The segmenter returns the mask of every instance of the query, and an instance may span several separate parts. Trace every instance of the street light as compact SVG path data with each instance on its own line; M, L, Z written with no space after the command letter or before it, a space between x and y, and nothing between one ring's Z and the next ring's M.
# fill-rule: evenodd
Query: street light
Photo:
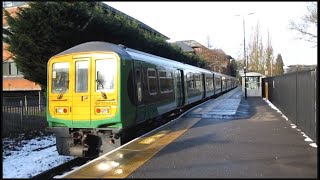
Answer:
M247 87L246 78L247 62L246 50L245 41L245 19L243 15L242 17L243 19L243 25L244 41L244 63L245 67L244 68L245 82L244 81L245 85L245 99L247 99ZM246 14L249 15L251 15L255 13L248 13L250 14ZM236 16L240 16L242 15L234 15Z

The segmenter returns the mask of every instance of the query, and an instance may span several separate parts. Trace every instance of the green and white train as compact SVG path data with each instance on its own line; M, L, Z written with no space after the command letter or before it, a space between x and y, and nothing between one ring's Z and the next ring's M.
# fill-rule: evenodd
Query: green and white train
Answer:
M73 47L54 56L48 62L47 83L47 119L49 126L56 134L58 154L85 157L97 156L120 146L122 138L128 134L130 128L136 127L146 121L159 121L164 115L169 114L190 104L196 102L216 96L237 86L238 82L235 77L225 75L150 54L110 43L102 42L88 42Z

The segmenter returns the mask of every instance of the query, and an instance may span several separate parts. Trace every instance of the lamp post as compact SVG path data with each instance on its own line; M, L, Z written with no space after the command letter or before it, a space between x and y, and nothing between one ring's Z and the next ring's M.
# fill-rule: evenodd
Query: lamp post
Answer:
M245 82L244 80L245 86L245 99L247 99L247 86L246 79L247 63L246 49L245 40L245 19L243 15L242 17L243 19L243 25L244 41L244 68ZM250 13L246 15L251 15L255 13ZM240 16L242 15L234 15L236 16Z

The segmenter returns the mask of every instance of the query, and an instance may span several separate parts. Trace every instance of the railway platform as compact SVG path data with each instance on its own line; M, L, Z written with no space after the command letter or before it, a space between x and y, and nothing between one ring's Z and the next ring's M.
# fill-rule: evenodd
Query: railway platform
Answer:
M143 137L136 139L66 174L61 178L317 178L317 148L311 147L298 130L291 127L291 122L287 121L261 98L253 98L249 97L245 100L239 87L219 97L208 101L194 108L177 119L149 133Z

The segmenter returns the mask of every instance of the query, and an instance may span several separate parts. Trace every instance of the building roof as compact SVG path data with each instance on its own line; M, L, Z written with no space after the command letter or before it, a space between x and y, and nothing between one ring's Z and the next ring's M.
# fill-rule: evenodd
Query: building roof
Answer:
M18 6L11 6L13 7L6 7L5 10L7 10L12 17L16 17L16 13L20 10L16 7ZM4 14L4 10L3 13L3 27L4 27L8 26L6 18ZM29 5L25 4L22 4L22 5L18 7L26 7Z
M148 31L156 34L160 36L165 38L167 40L171 39L166 36L162 34L156 30L147 25L140 21L120 11L106 4L101 2L100 5L104 8L106 8L110 10L115 13L123 15L127 17L128 17L128 19L132 20L138 23L140 27Z
M142 22L120 11L102 2L100 2L99 5L100 5L104 8L108 9L115 13L123 15L129 19L134 21L138 23L140 27L148 31L164 38L167 40L171 39L169 38L163 34L154 29ZM15 16L17 9L18 6L28 6L27 2L20 2L8 1L6 2L7 3L3 2L3 6L8 12L9 10L10 15ZM7 23L5 18L3 14L3 26L6 26L7 24Z
M4 43L3 44L3 62L8 60L12 57L12 53L11 52L7 50L8 46L8 44Z
M183 42L181 41L176 41L178 42L174 42L171 44L176 44L178 46L182 49L182 51L190 52L194 52L194 49Z
M264 77L266 76L260 73L254 72L247 72L246 74L247 78L249 76L257 76ZM244 76L244 73L240 72L242 73L239 72L240 77L241 76Z
M200 47L205 47L203 45L194 40L185 40L183 41L178 41L176 42L181 42L193 48Z
M10 77L11 76L7 77L3 77L3 91L30 91L41 90L41 87L37 84L33 82L23 78L22 76L14 76Z

